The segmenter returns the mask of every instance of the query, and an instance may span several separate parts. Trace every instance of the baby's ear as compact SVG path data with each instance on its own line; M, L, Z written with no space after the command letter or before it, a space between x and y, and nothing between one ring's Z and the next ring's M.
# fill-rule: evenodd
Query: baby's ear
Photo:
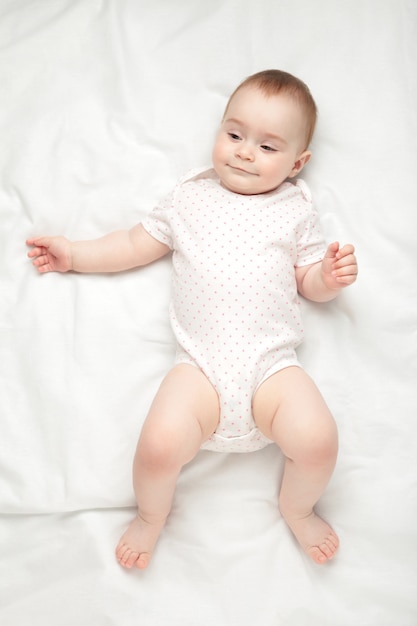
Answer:
M303 151L305 152L301 153L294 164L293 168L289 176L291 178L297 175L309 161L312 155L313 154L309 151Z

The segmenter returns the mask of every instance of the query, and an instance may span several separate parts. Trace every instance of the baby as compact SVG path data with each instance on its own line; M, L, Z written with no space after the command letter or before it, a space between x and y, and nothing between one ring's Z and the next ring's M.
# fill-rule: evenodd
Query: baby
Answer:
M28 240L29 255L39 272L116 272L146 265L173 251L173 295L169 314L178 345L175 365L162 382L141 431L134 462L134 488L138 511L116 548L117 559L124 567L146 569L158 538L170 512L177 478L183 466L194 458L201 448L229 452L249 452L275 441L285 456L285 466L279 497L280 512L304 551L319 565L333 558L340 544L334 530L313 510L333 473L339 443L335 423L317 387L298 362L295 351L302 339L298 294L318 303L331 300L356 280L357 268L353 245L324 244L308 188L302 180L292 182L312 156L308 148L316 122L316 105L306 85L291 74L271 69L248 78L231 95L213 148L212 168L189 173L142 223L91 241L69 242L65 237L37 237Z

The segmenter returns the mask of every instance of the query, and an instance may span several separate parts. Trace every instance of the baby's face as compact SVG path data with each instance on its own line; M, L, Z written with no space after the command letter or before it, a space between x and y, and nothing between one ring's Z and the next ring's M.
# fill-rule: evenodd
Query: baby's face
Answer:
M270 191L278 187L286 178L296 176L309 159L312 154L304 150L305 128L302 112L296 103L287 94L266 96L256 88L244 87L237 92L229 104L217 136L213 151L213 165L223 185L231 191L243 194L258 194Z

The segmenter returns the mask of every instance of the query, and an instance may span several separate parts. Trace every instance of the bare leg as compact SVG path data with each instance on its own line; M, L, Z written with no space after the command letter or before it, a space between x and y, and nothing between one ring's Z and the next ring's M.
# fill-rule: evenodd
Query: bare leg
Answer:
M175 367L163 381L152 405L139 439L133 466L133 478L135 494L139 512L122 537L116 549L116 556L121 565L130 569L134 565L140 569L147 568L152 552L170 511L177 479L182 467L196 456L203 441L213 433L217 426L219 418L219 407L217 393L202 372L191 365L182 364Z
M253 402L254 418L261 431L268 437L275 441L282 450L286 459L279 500L280 510L285 520L303 549L319 565L334 557L339 544L337 536L331 527L315 513L314 507L324 491L333 472L337 455L337 432L335 423L319 391L308 375L300 367L289 367L268 378L257 391Z

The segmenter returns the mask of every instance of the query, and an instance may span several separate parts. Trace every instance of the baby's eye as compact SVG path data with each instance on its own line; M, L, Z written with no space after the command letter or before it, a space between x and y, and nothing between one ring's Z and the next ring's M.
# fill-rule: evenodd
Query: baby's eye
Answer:
M261 149L265 151L272 152L276 152L277 150L271 146L267 145L261 145Z
M228 133L228 134L231 139L235 141L240 140L240 136L235 133L231 132Z

